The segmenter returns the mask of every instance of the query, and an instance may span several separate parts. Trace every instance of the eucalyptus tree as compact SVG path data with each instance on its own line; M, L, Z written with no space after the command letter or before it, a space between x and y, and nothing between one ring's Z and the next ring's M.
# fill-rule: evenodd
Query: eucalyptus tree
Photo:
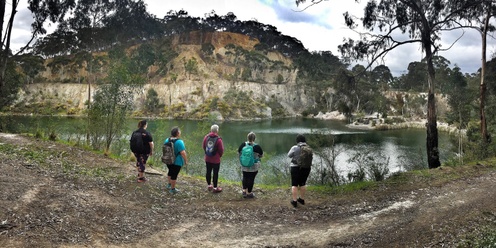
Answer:
M389 68L385 65L380 65L378 66L377 66L372 70L370 74L372 82L377 85L379 89L384 91L388 90L392 83L394 78Z
M445 0L369 0L364 10L364 16L359 19L346 12L344 16L348 27L359 32L360 40L354 40L350 38L338 47L345 59L354 60L361 60L368 58L370 62L368 67L385 57L389 52L401 46L414 43L420 45L427 63L428 87L427 135L426 143L427 151L427 157L429 168L436 168L440 166L436 106L435 94L436 86L435 70L432 59L435 54L442 49L439 43L441 32L455 28L459 19L460 9L453 8L455 1ZM311 0L312 4L320 3L324 0ZM306 2L306 0L296 0L297 5ZM360 20L363 31L358 30Z
M297 79L298 83L304 84L305 92L308 95L312 95L316 98L317 108L325 108L332 109L333 102L338 102L340 97L339 93L334 94L329 89L333 87L333 84L340 83L336 81L336 77L339 71L343 69L347 66L340 61L338 57L334 55L329 51L319 51L309 52L305 51L298 54L294 60L295 64L299 71Z
M74 15L68 21L72 30L75 32L80 50L91 52L97 51L104 47L105 41L108 31L105 25L104 21L109 15L113 9L110 0L79 0L74 11Z
M0 87L0 108L8 105L15 95L20 85L19 76L13 67L12 58L17 55L22 53L30 46L32 41L38 36L46 33L44 25L47 21L56 22L63 18L67 12L74 7L75 0L61 0L57 1L51 0L28 0L29 9L34 17L34 21L31 25L32 28L30 40L14 55L11 50L11 43L12 33L14 26L14 21L19 10L19 4L20 0L12 0L10 3L6 0L0 0ZM8 6L10 11L6 8Z
M162 37L164 33L164 27L163 22L153 15L148 12L146 3L142 0L112 0L112 11L104 20L105 26L107 27L110 44L133 44L140 43L146 40Z
M433 56L433 64L435 69L437 85L438 85L438 92L442 94L446 94L450 91L449 87L451 86L450 80L450 76L452 73L452 71L450 67L451 63L450 61L442 56Z
M424 92L428 89L427 82L427 64L424 62L415 61L409 63L407 69L407 73L402 78L402 82L401 86L403 90L408 91Z
M472 89L468 87L467 78L464 76L459 67L455 66L450 72L449 77L449 86L447 87L448 103L452 109L448 114L448 122L453 123L457 123L460 129L466 128L469 121L472 116L471 112L472 110L472 104L474 101L476 93Z
M23 54L17 57L16 58L16 62L21 68L23 72L26 77L26 83L33 83L35 77L43 70L44 70L44 59L39 56L29 53L27 54Z
M79 47L76 34L69 26L67 22L61 22L53 33L47 35L37 40L33 47L33 52L45 58L52 58L58 56L68 55L76 51Z
M200 22L200 18L194 17L189 16L188 12L183 10L175 11L171 10L163 17L164 25L164 35L172 35L190 32L190 31L195 30L199 30L201 26Z
M490 32L495 32L496 28L490 21L496 14L496 0L460 0L456 2L462 6L464 5L469 7L464 8L462 18L468 22L463 25L466 27L475 29L481 34L481 43L482 47L481 52L481 62L479 94L479 104L480 126L481 135L484 143L490 143L491 139L487 126L486 108L487 94L487 81L485 76L487 69L487 38Z
M488 84L487 87L486 112L487 116L496 116L496 84ZM496 57L494 57L486 63L485 81L492 82L496 82ZM488 132L496 132L496 119L492 118L487 118L488 126ZM478 76L477 78L480 83L480 79Z

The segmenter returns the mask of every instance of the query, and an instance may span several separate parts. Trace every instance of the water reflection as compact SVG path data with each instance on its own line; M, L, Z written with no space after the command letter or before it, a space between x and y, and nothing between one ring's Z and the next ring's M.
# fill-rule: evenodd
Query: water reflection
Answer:
M417 129L382 131L350 129L344 122L296 118L289 119L258 121L230 122L218 123L220 127L220 133L226 146L232 150L230 154L235 154L238 146L246 139L246 135L251 131L255 132L257 136L256 142L261 145L270 158L264 162L271 171L285 171L289 161L286 155L291 146L295 143L296 134L301 133L307 136L310 141L317 134L329 136L326 142L315 149L322 149L330 146L333 139L336 149L341 151L335 161L338 171L344 176L356 166L347 161L357 152L365 147L381 151L389 158L389 167L391 172L408 169L412 166L427 166L425 156L425 148L426 134L425 130ZM27 132L34 133L37 129L54 130L63 139L84 139L86 119L82 118L49 117L13 116L1 116L4 132L23 133ZM202 122L186 120L174 120L150 119L147 129L153 134L156 144L162 143L169 135L170 129L174 126L180 126L184 139L196 135L195 139L189 139L186 146L192 148L191 151L199 151L204 133L198 134L198 129ZM448 135L440 132L439 138L441 160L443 161L453 156L453 147L450 143ZM121 152L127 152L127 135L136 128L138 119L128 119L126 123L126 131L121 143ZM229 173L223 176L229 179L238 180L237 160L233 158L225 159L222 164L231 164L232 168L225 168ZM198 152L189 154L201 164L203 154ZM203 127L208 129L212 123L204 123ZM202 168L200 164L197 172L201 174ZM159 145L155 146L160 149Z

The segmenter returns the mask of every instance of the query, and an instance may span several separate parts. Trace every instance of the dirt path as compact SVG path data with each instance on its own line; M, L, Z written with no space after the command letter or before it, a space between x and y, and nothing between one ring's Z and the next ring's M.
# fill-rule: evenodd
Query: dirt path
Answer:
M241 198L238 185L224 185L224 192L215 195L205 190L203 180L180 175L178 183L182 191L179 195L170 195L164 188L164 175L148 175L150 181L144 184L134 183L135 173L132 169L132 162L122 163L78 148L16 135L0 134L0 193L0 247L258 247L452 247L463 244L463 240L483 226L496 223L496 173L493 166L487 165L468 166L459 169L445 168L428 171L429 175L415 177L414 173L409 174L408 180L404 178L392 179L378 186L349 193L330 192L325 194L311 191L307 198L307 204L294 209L289 204L289 189L264 190L255 188L256 198L250 200Z

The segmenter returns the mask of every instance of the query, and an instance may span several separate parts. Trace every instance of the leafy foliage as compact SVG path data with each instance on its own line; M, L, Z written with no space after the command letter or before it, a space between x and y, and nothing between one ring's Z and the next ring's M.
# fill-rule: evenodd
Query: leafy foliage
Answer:
M7 63L7 67L5 73L5 81L3 87L0 88L0 109L2 109L6 106L8 106L16 99L16 95L18 91L22 84L22 80L21 75L17 72L15 68L15 64L11 61Z
M355 172L348 175L350 181L362 181L367 178L376 181L380 181L384 180L389 173L389 157L386 157L382 151L375 151L372 149L367 147L363 147L363 149L357 149L355 154L347 161L356 165ZM377 154L373 157L372 154Z
M151 113L158 113L158 111L162 109L165 105L162 103L161 103L157 92L152 88L150 88L147 92L147 93L145 101L145 110Z
M88 112L89 124L88 129L90 136L92 145L94 149L99 149L104 148L107 153L110 149L112 142L122 136L124 121L128 113L132 106L133 100L135 93L134 89L141 84L142 80L139 76L131 74L126 65L122 62L112 64L107 77L105 79L105 84L101 85L95 93L93 102Z

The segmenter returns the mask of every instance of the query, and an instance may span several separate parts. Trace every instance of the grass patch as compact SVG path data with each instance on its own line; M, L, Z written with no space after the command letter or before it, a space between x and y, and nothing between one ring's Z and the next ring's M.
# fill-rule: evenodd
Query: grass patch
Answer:
M465 240L459 247L468 248L496 248L496 229L495 216L489 212L484 215L490 215L492 223L484 225L478 228L466 237Z

